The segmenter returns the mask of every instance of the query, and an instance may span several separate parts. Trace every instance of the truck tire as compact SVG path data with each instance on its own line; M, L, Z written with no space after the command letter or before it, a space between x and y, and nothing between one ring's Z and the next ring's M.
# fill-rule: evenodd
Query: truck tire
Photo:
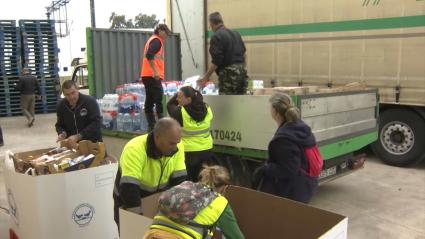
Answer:
M424 144L425 146L425 120L415 112L407 109L390 109L383 112L380 116L378 140L372 144L372 148L376 156L378 156L384 163L395 166L407 166L421 159L425 153Z

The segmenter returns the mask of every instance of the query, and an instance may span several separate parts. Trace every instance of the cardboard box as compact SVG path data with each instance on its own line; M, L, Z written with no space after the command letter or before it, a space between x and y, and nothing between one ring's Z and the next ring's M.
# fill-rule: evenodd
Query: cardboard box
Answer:
M311 86L295 86L293 87L280 87L268 88L258 89L254 91L254 95L271 95L277 92L285 93L289 95L305 95L311 93L316 92L317 87Z
M269 239L284 238L309 239L313 238L330 239L343 239L347 238L347 233L348 219L344 216L316 208L286 199L259 192L249 189L235 186L231 186L227 188L225 195L229 202L234 212L241 230L247 239ZM158 202L159 194L155 194L142 200L142 204L144 215L142 216L124 210L120 210L120 219L121 239L132 239L141 238L150 225L158 207Z
M85 140L79 142L78 145L71 145L66 140L60 142L60 147L65 147L69 149L76 149L76 152L71 154L70 158L75 158L81 155L86 155L92 154L96 157L92 160L79 163L68 168L64 170L61 169L57 170L53 167L53 164L60 164L61 159L53 161L47 164L36 164L31 161L45 154L53 148L35 150L13 154L11 156L14 162L15 168L18 172L23 173L27 171L27 169L32 167L36 169L37 174L42 175L53 173L67 172L91 167L95 167L101 165L105 159L105 147L104 143L95 143Z
M335 93L339 92L356 91L362 91L367 89L367 87L365 83L363 82L354 82L345 85L331 88L320 88L319 87L318 92L323 93Z
M36 177L16 172L10 151L6 151L4 169L5 184L10 213L10 227L20 239L73 239L77 238L86 239L100 238L105 239L118 239L117 227L113 219L113 204L112 193L117 167L116 163L65 173L36 176ZM36 154L37 150L20 154Z

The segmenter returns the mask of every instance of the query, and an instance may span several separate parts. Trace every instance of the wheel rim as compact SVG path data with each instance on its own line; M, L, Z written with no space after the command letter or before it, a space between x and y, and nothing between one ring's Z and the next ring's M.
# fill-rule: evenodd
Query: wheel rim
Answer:
M415 137L413 132L410 126L402 122L397 121L393 121L386 124L381 130L380 139L381 143L386 151L392 154L399 155L403 155L409 152L413 148L415 141Z

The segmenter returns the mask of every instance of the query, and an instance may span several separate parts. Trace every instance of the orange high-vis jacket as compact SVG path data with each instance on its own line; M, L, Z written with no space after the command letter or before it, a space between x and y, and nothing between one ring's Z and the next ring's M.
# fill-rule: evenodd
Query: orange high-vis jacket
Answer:
M141 65L141 72L140 76L143 77L153 77L153 71L146 56L150 44L152 40L157 39L161 42L161 46L159 50L155 55L153 60L154 64L154 65L161 80L164 80L164 50L163 41L160 37L156 35L152 35L148 40L145 45L144 50L143 59Z

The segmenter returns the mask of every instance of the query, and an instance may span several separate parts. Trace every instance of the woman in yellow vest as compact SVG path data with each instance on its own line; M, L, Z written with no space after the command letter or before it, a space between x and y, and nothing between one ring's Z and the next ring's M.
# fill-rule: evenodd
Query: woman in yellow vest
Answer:
M203 96L200 92L189 86L186 86L181 88L175 96L170 99L167 105L168 114L179 122L182 127L182 140L185 151L185 159L186 167L189 179L194 182L198 181L198 176L203 164L212 158L212 154L213 140L210 133L210 127L213 116L211 109L203 100Z
M211 238L217 226L226 239L243 239L244 237L237 223L236 219L232 210L228 203L227 199L220 194L229 183L230 179L229 173L224 167L215 165L216 166L205 166L200 175L200 182L196 183L186 181L164 192L159 199L159 212L154 218L149 230L144 234L144 239L198 239Z

